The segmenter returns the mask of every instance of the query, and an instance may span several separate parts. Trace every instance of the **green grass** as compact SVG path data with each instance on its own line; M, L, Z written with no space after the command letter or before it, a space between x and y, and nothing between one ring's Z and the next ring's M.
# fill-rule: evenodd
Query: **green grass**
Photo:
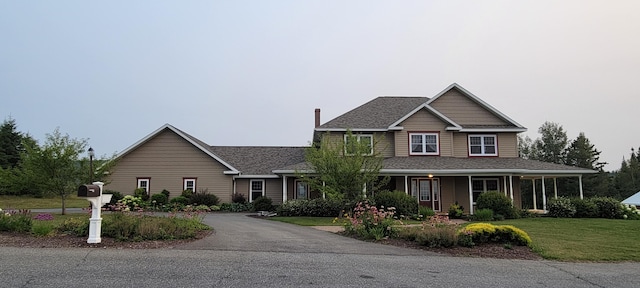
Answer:
M56 197L38 198L22 196L14 196L0 195L0 208L4 210L11 209L61 209L62 205L61 197ZM65 202L67 208L84 208L88 207L89 203L86 199L77 197L74 195L68 197Z
M532 239L534 250L546 259L565 261L640 261L640 221L632 220L548 218L544 218L532 218L491 222L497 225L513 225L527 232Z

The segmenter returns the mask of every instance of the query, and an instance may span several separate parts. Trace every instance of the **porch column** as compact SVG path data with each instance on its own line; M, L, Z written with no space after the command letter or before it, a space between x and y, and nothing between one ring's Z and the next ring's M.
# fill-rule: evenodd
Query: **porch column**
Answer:
M408 175L405 175L404 178L405 179L404 182L404 189L406 194L409 195L408 180Z
M546 177L542 176L542 193L543 207L543 211L545 212L547 211L546 206L546 191L545 182L545 178Z
M583 199L583 189L582 180L582 176L581 174L577 177L579 177L579 181L580 195L580 199Z
M469 212L470 214L474 214L473 201L473 191L472 178L469 174L468 178L468 182L469 200Z
M533 195L533 209L536 210L537 210L537 199L536 190L535 179L536 178L532 179Z
M557 183L557 179L556 177L552 178L554 179L554 198L557 199L558 197Z
M288 193L287 188L287 176L285 175L283 175L282 190L282 201L284 204L287 200Z
M513 175L509 175L509 182L510 198L512 202L512 205L514 201L513 184Z
M235 177L233 177L232 181L233 189L232 187L233 191L233 195L236 195L236 181Z
M506 196L508 196L507 181L507 176L505 176L507 175L503 176L503 180L504 194Z

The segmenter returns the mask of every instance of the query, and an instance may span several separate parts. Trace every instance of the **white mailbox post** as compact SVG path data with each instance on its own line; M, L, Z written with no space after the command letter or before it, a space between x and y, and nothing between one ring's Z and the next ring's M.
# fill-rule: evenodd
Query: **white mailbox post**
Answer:
M101 224L102 220L101 215L101 207L106 203L110 202L113 194L107 194L103 195L102 193L104 182L93 182L93 185L81 185L78 189L78 197L82 197L87 199L91 203L92 209L92 214L90 220L89 233L89 237L86 243L101 243Z

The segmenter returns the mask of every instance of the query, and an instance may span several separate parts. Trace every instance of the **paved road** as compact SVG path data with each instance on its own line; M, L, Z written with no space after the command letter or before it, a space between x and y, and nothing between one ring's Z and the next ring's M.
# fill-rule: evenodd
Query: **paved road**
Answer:
M0 287L300 287L558 287L640 287L640 263L603 264L599 263L561 263L557 262L446 257L415 250L365 243L309 228L251 218L236 214L212 214L204 220L218 230L216 234L208 238L173 249L133 250L99 249L28 249L0 247Z

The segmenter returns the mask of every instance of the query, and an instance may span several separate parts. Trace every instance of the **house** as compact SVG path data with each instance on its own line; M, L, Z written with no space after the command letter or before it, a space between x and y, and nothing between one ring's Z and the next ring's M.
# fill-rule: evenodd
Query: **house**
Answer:
M380 173L391 178L390 189L402 191L414 196L420 204L438 211L446 210L452 204L458 202L473 213L475 202L482 192L499 191L511 198L517 208L522 206L521 182L577 176L582 190L582 175L597 171L518 158L517 134L526 131L526 128L455 83L433 97L378 97L323 124L320 123L320 109L315 110L314 142L323 137L333 137L337 141L347 141L345 134L350 130L358 141L365 141L385 158ZM171 191L173 196L186 189L194 190L205 189L215 194L224 202L230 202L232 194L243 193L250 202L260 196L269 196L276 205L291 199L323 197L312 190L297 176L301 172L313 173L304 159L304 147L251 147L211 146L172 126L167 124L137 142L117 156L118 161L107 188L127 194L138 188L143 188L153 194L165 189ZM546 210L547 192L542 184L542 208ZM537 209L536 194L534 190L534 209Z

